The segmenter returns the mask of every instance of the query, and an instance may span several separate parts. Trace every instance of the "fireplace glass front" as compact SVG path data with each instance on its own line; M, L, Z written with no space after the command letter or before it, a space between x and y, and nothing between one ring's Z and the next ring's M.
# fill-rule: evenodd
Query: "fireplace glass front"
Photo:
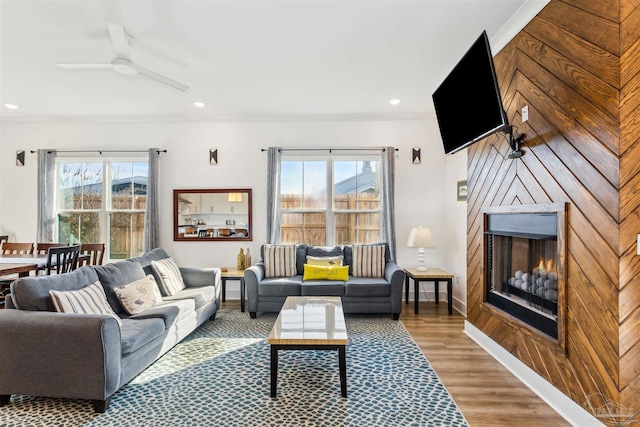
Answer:
M488 275L487 302L554 338L558 336L557 328L558 308L558 273L556 269L558 258L557 215L546 214L493 214L488 216L487 243L487 271Z

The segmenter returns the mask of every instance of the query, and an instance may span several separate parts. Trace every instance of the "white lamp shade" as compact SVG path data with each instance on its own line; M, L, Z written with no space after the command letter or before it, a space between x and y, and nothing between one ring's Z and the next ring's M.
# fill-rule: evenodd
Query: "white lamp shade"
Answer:
M431 229L421 226L412 228L407 241L407 246L417 248L435 248L436 246L435 242L432 236Z

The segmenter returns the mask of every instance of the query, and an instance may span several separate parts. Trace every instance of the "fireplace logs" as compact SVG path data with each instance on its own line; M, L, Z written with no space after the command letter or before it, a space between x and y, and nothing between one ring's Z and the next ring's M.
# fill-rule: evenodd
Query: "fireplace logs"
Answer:
M557 314L558 286L558 276L551 262L547 262L545 266L541 259L539 266L528 272L521 270L517 270L512 277L508 279L506 289L502 289L506 294L516 296L526 300L527 304L541 310L548 311L553 314Z

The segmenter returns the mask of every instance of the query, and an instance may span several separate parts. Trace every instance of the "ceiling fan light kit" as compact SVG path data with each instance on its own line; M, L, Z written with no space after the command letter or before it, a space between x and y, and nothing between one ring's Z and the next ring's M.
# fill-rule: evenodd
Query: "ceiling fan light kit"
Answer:
M135 76L139 75L149 79L166 85L183 92L187 92L190 88L186 85L152 71L140 67L132 61L131 48L128 37L124 28L117 24L109 23L108 26L109 33L116 57L109 63L59 63L55 65L65 69L86 69L109 68L121 74L129 76Z

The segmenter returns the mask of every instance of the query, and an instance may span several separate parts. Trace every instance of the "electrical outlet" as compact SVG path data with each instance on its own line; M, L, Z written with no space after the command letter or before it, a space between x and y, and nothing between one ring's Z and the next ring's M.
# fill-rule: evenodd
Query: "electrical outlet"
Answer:
M524 122L528 121L528 105L523 107L522 108L522 114L521 112L522 119L523 124Z

